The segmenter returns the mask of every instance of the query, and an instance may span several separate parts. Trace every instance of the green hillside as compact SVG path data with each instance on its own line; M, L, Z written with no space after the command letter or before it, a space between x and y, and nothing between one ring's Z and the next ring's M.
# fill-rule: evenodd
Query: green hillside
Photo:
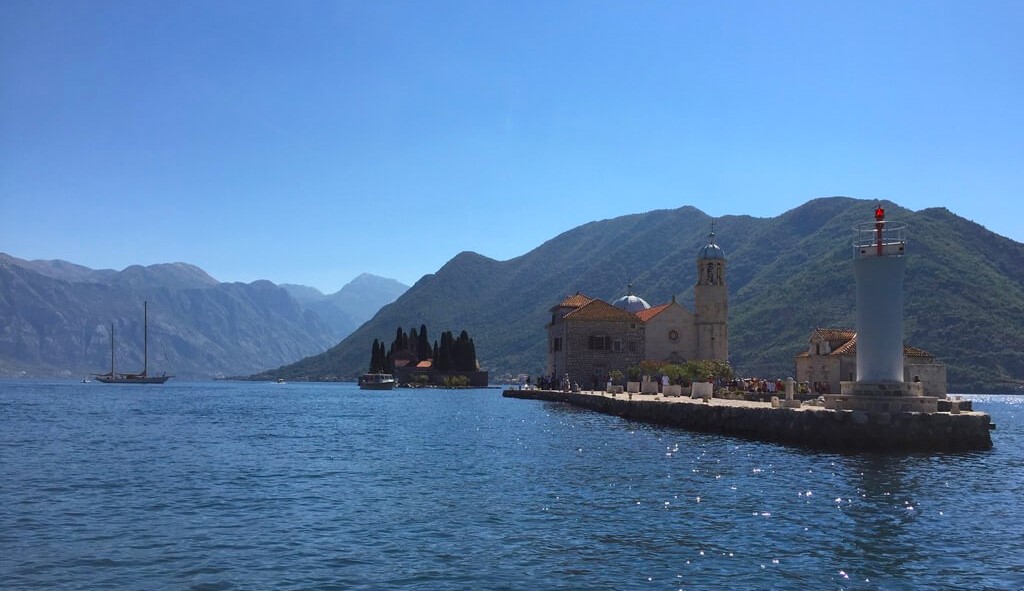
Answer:
M696 251L706 242L712 219L691 206L588 223L556 237L525 255L503 262L469 252L459 254L433 275L428 275L339 344L324 353L258 376L294 379L351 378L366 370L372 340L388 338L398 325L407 328L425 324L473 333L481 365L493 374L543 371L545 360L545 328L551 306L575 291L610 301L624 294L627 282L652 305L668 301L672 295L692 309ZM870 220L875 202L837 197L814 200L772 219L732 216L715 219L716 240L728 257L731 362L740 375L785 376L794 373L793 356L802 350L812 329L818 326L854 326L854 296L851 243L854 223ZM931 352L948 365L951 391L1013 391L1024 384L1024 245L995 234L944 209L908 210L887 202L888 219L909 224L905 323L906 341Z

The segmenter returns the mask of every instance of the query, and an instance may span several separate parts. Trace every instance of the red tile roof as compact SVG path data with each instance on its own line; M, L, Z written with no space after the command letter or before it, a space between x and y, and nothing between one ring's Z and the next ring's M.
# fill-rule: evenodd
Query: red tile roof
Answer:
M816 336L818 340L834 342L839 341L846 342L854 338L856 334L854 330L843 328L822 328L818 327L813 331L809 340L814 340Z
M633 314L615 307L607 303L600 300L593 300L588 303L565 315L565 320L611 320L636 321L637 317Z
M837 356L841 356L847 354L856 354L856 334L849 340L841 346L833 350L829 355Z
M668 303L647 309L638 311L634 314L642 321L646 322L666 309L672 304Z
M432 360L423 360L425 361L421 361L415 366L418 368L431 368L432 366Z
M835 356L856 355L857 347L857 343L856 334L854 337L842 346L832 351L830 355ZM934 358L934 355L914 346L904 344L903 351L905 357L920 358Z
M595 300L578 292L577 293L566 298L559 304L555 307L564 307L579 308Z
M904 344L904 354L906 357L929 358L934 358L934 356L928 352L919 348Z

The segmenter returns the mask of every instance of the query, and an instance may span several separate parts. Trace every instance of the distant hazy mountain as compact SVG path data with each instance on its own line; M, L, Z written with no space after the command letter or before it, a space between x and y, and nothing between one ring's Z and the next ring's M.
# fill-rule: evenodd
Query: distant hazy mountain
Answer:
M373 338L390 341L399 325L407 329L424 324L435 330L467 330L473 334L480 363L494 374L542 371L546 353L545 326L552 306L575 291L610 301L625 294L627 282L652 305L669 301L672 295L692 310L696 250L706 244L712 218L691 206L588 223L556 237L525 255L503 262L469 252L459 254L433 275L428 275L338 345L321 354L261 375L295 379L334 376L353 377L366 370ZM852 225L870 219L876 202L836 197L816 199L774 218L731 216L715 219L716 240L728 257L731 363L742 376L788 376L794 373L793 356L804 349L814 327L853 326L855 297L852 264ZM909 223L905 321L905 340L934 354L948 365L951 391L1012 391L1024 382L1024 246L938 207L914 212L887 202L888 219Z
M322 300L326 297L321 291L313 287L302 285L282 283L278 285L285 289L300 303L305 304Z
M286 290L266 280L249 283L220 283L197 267L182 263L129 267L121 271L95 270L63 261L27 261L0 253L0 376L78 376L110 369L109 326L115 324L117 369L134 372L142 368L143 342L143 301L149 301L149 370L172 373L184 379L249 374L274 365L288 363L325 349L340 340L313 308L304 306Z
M308 308L316 312L332 331L332 335L339 341L347 336L359 326L368 320L384 306L394 301L410 287L395 280L363 273L333 294L325 295L315 288L303 285L285 284L281 285L298 301Z

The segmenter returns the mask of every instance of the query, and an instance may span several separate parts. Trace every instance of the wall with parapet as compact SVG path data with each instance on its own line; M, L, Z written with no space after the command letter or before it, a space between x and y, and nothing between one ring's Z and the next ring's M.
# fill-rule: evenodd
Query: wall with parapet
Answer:
M559 401L580 407L633 420L684 428L690 430L721 434L818 449L858 451L957 451L986 450L992 447L990 431L992 427L989 415L977 412L945 413L870 413L859 411L836 411L813 407L797 409L743 406L715 403L654 400L632 400L604 395L533 390L510 390L503 393L507 397Z

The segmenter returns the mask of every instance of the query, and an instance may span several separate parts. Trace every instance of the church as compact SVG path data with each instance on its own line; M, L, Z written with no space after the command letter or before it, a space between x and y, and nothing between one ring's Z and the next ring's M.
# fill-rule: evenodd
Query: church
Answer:
M696 259L696 278L694 312L674 300L654 307L628 289L626 295L610 303L578 293L570 296L551 308L550 322L547 326L548 341L547 374L560 379L567 375L570 381L585 387L595 384L603 384L611 372L617 370L626 376L629 368L638 366L641 361L682 363L691 360L711 360L728 361L728 305L726 275L726 260L723 250L716 244L713 231L708 243L698 251Z

